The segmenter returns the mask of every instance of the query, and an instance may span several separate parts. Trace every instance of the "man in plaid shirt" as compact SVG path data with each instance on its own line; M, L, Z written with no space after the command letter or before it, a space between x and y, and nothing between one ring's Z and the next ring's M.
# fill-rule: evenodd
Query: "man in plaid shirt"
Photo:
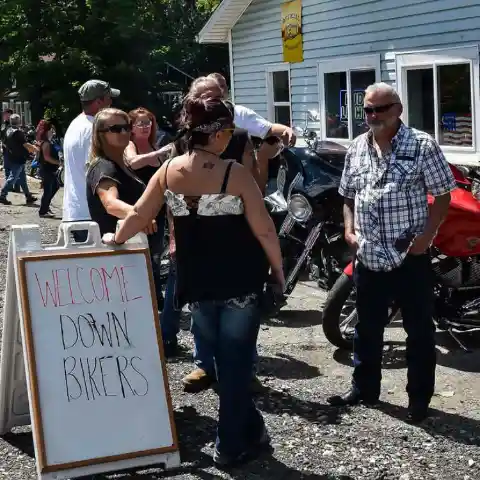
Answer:
M433 280L428 250L447 211L450 201L450 191L455 188L455 179L437 142L427 133L406 126L401 122L402 106L398 93L386 83L373 84L366 89L364 103L365 118L371 130L354 140L348 150L339 191L344 198L345 239L356 253L354 276L357 292L358 323L355 330L354 349L354 370L351 390L345 394L331 397L327 400L334 405L374 404L379 401L384 328L388 320L388 309L393 299L399 304L407 337L409 421L419 422L426 418L430 401L434 391L436 357L434 336L435 330L432 318L433 308ZM428 209L427 191L435 197L433 205Z

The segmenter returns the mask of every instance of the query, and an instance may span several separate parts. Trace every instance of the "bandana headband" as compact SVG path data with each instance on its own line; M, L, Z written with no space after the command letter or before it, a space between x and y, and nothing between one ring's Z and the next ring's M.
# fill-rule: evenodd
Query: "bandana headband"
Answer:
M193 128L192 131L195 132L209 134L215 133L223 129L232 125L231 119L224 118L213 122L200 125Z

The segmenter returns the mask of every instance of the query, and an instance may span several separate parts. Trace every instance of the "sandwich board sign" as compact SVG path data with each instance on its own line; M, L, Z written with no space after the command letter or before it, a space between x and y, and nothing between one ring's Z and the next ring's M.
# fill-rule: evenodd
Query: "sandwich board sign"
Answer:
M140 234L121 247L108 247L102 244L98 225L92 222L60 224L56 245L41 245L39 226L34 225L12 226L8 255L0 375L0 431L5 432L16 426L32 423L38 478L42 480L63 479L157 464L170 468L180 465L179 453L163 353L148 244L144 235ZM71 231L89 229L88 240L83 244L72 243Z

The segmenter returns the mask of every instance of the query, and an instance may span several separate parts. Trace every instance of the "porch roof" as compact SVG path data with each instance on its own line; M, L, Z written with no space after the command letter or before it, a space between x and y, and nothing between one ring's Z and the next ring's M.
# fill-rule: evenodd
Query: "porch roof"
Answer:
M215 10L210 18L197 36L197 41L200 43L228 43L228 33L236 23L253 0L223 0L219 6Z

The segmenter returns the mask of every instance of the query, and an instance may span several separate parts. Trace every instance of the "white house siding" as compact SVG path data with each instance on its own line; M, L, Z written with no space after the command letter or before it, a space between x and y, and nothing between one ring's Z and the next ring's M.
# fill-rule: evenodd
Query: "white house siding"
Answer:
M302 0L303 6L304 59L302 63L291 64L291 99L294 125L303 124L306 110L318 110L319 102L317 72L317 61L342 56L357 56L380 52L381 60L382 80L395 84L395 53L416 50L450 47L480 43L480 0ZM283 62L280 24L282 0L254 0L232 30L233 67L236 102L253 108L260 114L267 116L266 73L266 64Z

